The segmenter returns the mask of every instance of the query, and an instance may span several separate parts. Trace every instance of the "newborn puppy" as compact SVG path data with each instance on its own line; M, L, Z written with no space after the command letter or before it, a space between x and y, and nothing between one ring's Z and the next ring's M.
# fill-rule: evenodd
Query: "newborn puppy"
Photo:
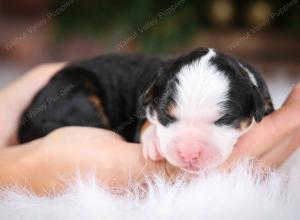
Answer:
M273 107L268 90L265 83L259 74L249 66L239 61L210 49L200 49L180 57L173 63L163 69L147 91L143 99L148 121L141 138L144 148L145 157L155 160L165 158L172 164L187 170L197 170L218 165L230 155L238 138L249 129L254 121L260 122L265 115L273 111Z
M165 58L136 55L106 55L96 58L71 64L56 74L46 87L38 93L29 107L24 113L20 124L19 135L20 142L26 142L43 136L60 127L72 125L98 127L112 130L120 134L128 141L142 142L143 147L143 153L146 158L153 160L165 159L176 166L189 171L195 171L215 167L224 161L230 154L238 138L250 128L254 121L260 122L265 115L273 111L273 107L269 93L264 81L258 73L251 67L233 58L207 48L201 48L178 57Z

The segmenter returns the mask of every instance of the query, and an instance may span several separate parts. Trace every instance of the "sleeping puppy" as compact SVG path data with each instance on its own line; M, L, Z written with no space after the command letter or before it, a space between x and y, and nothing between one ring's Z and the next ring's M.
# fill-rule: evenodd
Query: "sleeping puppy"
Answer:
M220 164L230 155L237 140L241 135L248 131L254 121L260 122L264 116L273 111L273 105L266 84L259 74L251 67L238 60L208 48L201 48L178 57L164 58L151 56L133 55L105 55L92 59L73 63L58 72L50 81L35 97L30 105L21 118L19 130L19 141L23 143L42 137L56 129L65 126L88 126L108 129L120 134L128 141L142 143L144 157L153 160L165 159L173 165L188 171L195 171L214 167Z

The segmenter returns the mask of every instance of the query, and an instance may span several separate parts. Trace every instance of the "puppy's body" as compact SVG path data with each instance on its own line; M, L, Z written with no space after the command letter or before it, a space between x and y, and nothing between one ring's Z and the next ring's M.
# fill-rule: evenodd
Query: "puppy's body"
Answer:
M247 130L255 119L258 123L263 116L273 111L271 99L265 83L259 74L249 66L233 58L219 53L212 49L201 48L184 55L167 59L156 57L136 55L106 55L93 59L71 64L62 70L38 93L29 107L24 113L19 132L20 142L26 142L43 136L60 127L72 125L98 127L112 130L120 134L128 141L142 141L145 157L155 160L163 157L176 166L189 170L195 170L206 167L210 164L218 165L229 156L238 137Z
M46 86L36 95L28 109L24 112L19 132L19 139L21 143L30 141L37 138L42 137L54 130L64 126L86 126L104 128L112 130L117 132L129 141L133 141L139 121L138 99L158 73L158 69L167 62L159 58L155 57L136 55L105 55L96 58L70 64L57 73ZM39 109L44 109L35 114Z

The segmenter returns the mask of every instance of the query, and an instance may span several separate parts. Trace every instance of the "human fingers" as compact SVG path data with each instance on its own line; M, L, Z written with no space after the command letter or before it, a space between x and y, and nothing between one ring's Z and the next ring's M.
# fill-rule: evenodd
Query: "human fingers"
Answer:
M234 165L238 161L246 157L251 158L257 158L259 157L284 140L300 126L300 102L289 102L284 106L280 109L265 117L260 123L255 125L252 129L239 139L232 153L228 159L222 166L224 169L228 169Z
M276 168L280 167L291 155L300 145L300 128L298 128L283 140L262 155L258 158L259 162L262 166Z

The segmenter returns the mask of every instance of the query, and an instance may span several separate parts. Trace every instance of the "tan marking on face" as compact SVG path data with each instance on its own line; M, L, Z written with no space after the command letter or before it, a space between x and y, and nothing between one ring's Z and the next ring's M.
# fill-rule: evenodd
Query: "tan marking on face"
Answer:
M250 118L248 118L240 122L239 129L241 131L243 131L247 129L251 125L252 121Z
M143 124L140 131L140 134L141 136L144 132L151 124L147 119Z
M92 95L88 98L91 104L96 108L98 117L100 119L104 126L105 127L109 128L110 127L108 118L104 111L102 103L100 99L97 95L94 94Z
M274 109L273 104L271 100L272 99L266 99L264 103L265 114L266 113L267 114L271 113Z

